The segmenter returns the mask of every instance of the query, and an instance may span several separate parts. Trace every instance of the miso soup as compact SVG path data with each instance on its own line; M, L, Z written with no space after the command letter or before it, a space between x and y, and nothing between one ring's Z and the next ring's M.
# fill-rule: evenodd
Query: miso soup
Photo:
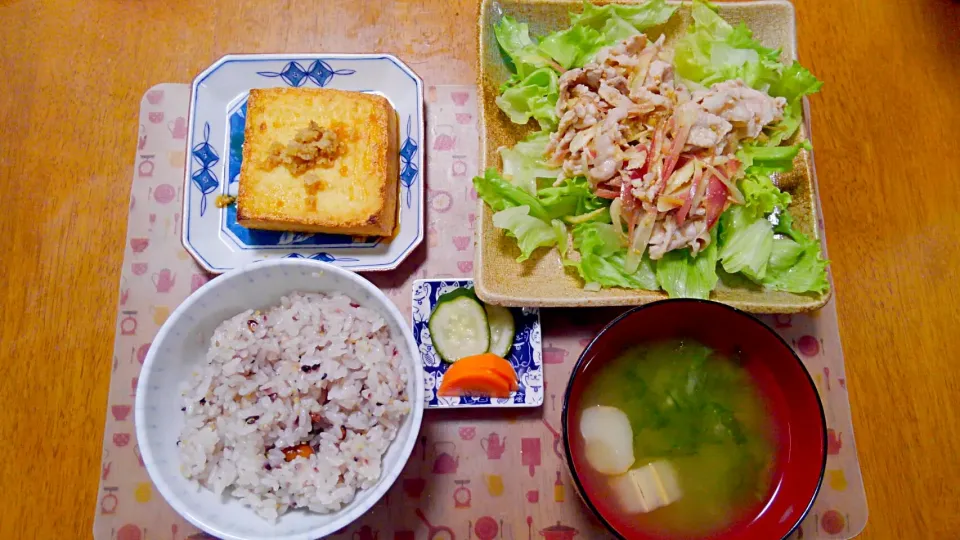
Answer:
M590 500L601 507L603 515L613 515L617 528L691 539L719 532L760 512L771 488L775 457L773 423L755 377L735 355L724 356L695 341L666 341L629 349L617 358L584 374L589 376L577 410L578 434L572 447L577 461L588 463L578 469Z

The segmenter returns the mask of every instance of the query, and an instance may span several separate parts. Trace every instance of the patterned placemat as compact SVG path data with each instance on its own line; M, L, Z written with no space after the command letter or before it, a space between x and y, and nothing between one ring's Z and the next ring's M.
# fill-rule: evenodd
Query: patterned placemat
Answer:
M564 463L559 429L562 393L575 360L592 335L620 311L606 310L543 310L544 406L522 410L432 410L426 412L418 446L401 477L385 498L360 521L334 537L346 540L503 539L568 538L577 530L581 539L607 537L579 501ZM126 245L119 300L115 349L94 533L98 540L186 539L198 532L172 511L154 489L143 466L134 434L132 406L138 373L155 333L172 310L209 278L181 247L179 239L189 85L164 83L149 90L142 101ZM386 291L408 317L414 279L467 277L472 274L476 199L470 180L477 170L476 88L468 86L428 87L427 106L427 240L397 271L366 276ZM765 321L793 344L815 379L825 406L829 431L829 456L823 489L796 538L849 538L859 533L867 521L867 507L854 441L834 301L813 315L768 317Z

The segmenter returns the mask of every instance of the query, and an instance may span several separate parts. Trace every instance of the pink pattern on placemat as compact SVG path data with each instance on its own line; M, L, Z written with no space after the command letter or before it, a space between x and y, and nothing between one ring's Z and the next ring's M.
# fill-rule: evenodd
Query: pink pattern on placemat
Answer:
M494 415L466 418L444 411L425 417L418 445L400 478L382 501L357 522L332 537L347 540L411 540L444 534L459 539L540 538L548 533L580 534L576 538L595 538L603 535L573 493L564 462L559 429L563 389L575 360L604 320L586 326L561 313L545 318L544 331L544 391L550 398L536 415L503 410ZM134 437L131 408L140 367L155 333L176 306L210 279L181 248L179 234L189 85L163 84L148 91L142 104L117 319L117 332L94 529L97 540L152 538L182 540L207 538L177 515L152 490ZM428 192L426 245L396 272L368 275L408 314L412 281L424 277L451 277L472 274L477 195L469 180L478 172L477 97L474 87L428 87L427 125L430 133L426 178ZM845 388L845 377L833 300L815 316L771 316L765 320L798 349L810 372L819 378L830 430L828 475L816 503L803 528L805 538L848 538L858 533L866 521L866 507Z

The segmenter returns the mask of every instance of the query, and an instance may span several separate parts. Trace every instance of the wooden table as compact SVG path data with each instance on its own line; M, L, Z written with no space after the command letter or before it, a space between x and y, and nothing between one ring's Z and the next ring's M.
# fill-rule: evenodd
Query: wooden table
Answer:
M158 82L187 81L218 57L229 52L390 51L408 61L428 83L470 83L474 80L476 4L468 0L358 1L215 2L13 1L0 4L0 66L0 261L0 348L2 363L0 439L8 446L1 474L0 538L69 538L90 536L93 520L130 182L139 102L146 89ZM871 509L864 538L960 538L960 464L955 451L960 441L960 339L949 337L960 320L960 141L960 3L948 0L797 0L801 59L827 84L812 104L818 171L836 287L857 439Z

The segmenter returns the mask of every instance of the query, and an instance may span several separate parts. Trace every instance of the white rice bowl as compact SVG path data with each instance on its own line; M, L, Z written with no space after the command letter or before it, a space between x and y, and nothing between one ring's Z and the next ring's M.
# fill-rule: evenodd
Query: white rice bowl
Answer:
M157 335L146 358L137 389L136 410L137 434L144 462L159 491L178 512L205 531L222 538L315 538L340 530L365 512L389 489L410 455L422 419L423 383L411 333L396 308L382 293L357 275L316 261L289 259L257 263L221 276L197 291L174 312Z
M305 508L322 513L336 511L352 500L357 490L368 488L379 479L381 458L411 406L406 395L407 370L383 320L376 311L361 306L343 294L296 293L282 297L280 305L264 312L247 310L224 322L214 331L205 366L195 372L184 393L185 424L179 441L182 472L218 494L227 490L266 519L274 520L289 508Z

